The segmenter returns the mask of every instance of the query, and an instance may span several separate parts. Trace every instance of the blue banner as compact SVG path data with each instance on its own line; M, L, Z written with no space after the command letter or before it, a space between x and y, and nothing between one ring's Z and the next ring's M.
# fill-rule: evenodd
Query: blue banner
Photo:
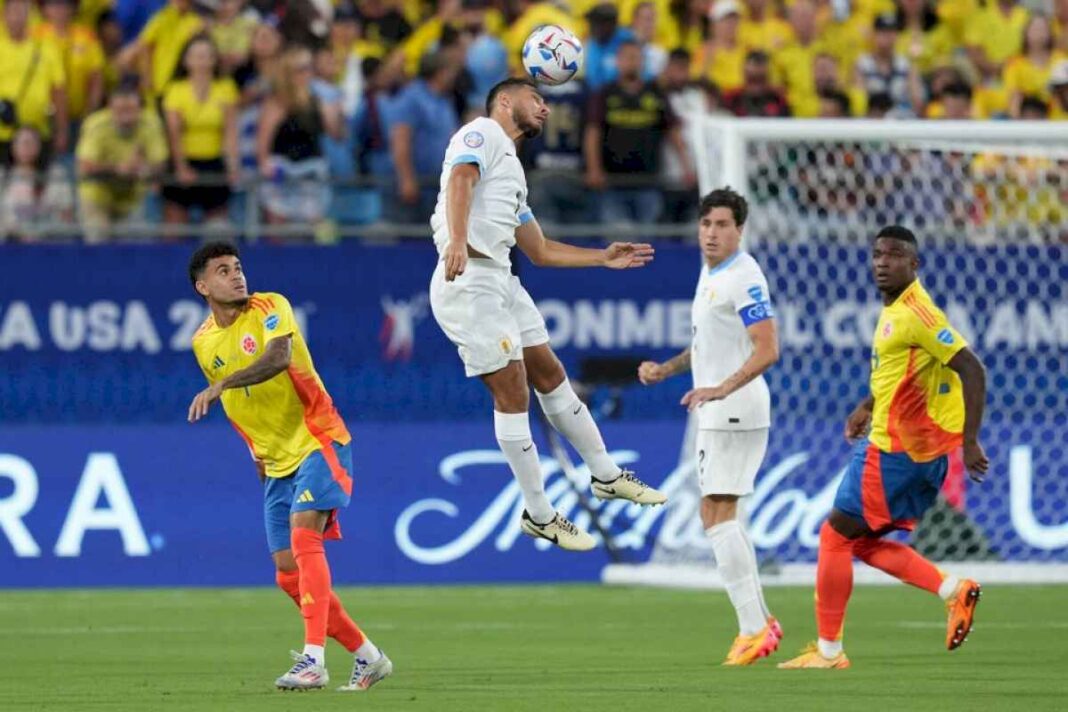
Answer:
M180 419L203 381L190 350L190 338L206 314L185 273L191 248L175 246L5 247L0 258L0 423L173 422ZM351 243L329 248L249 247L243 257L251 289L286 293L305 331L318 369L345 417L352 421L458 419L490 408L482 388L465 378L457 355L430 315L426 288L437 258L430 241L382 248ZM1068 410L1068 371L1061 360L1068 347L1068 251L1057 246L925 249L922 277L929 290L987 364L993 394L1010 389L1048 414ZM870 276L866 248L757 243L751 250L767 272L778 319L783 361L768 375L776 408L837 416L866 389L869 342L881 305ZM625 271L540 269L519 258L522 280L545 316L553 344L574 378L591 375L590 359L598 357L666 358L688 346L690 303L701 263L696 247L664 244L649 268ZM621 386L617 395L623 418L675 418L685 378L653 390Z
M8 427L0 431L0 587L267 584L273 579L262 524L262 489L241 439L225 424L192 425ZM343 540L327 546L335 580L344 584L572 580L595 580L610 557L604 547L582 554L554 550L519 533L520 495L496 446L489 420L469 424L361 424L354 428L354 494L351 506L341 514ZM814 561L820 527L850 452L838 422L779 417L772 426L769 453L749 505L751 534L760 556L788 561ZM958 507L991 542L996 559L1068 562L1068 500L1062 485L1067 475L1062 454L1044 473L1035 467L1049 433L1036 429L1032 440L1019 440L1019 430L995 429L990 436L991 474L988 483L968 485ZM619 502L592 504L624 561L646 561L653 552L692 554L708 546L697 516L698 499L691 458L679 455L685 426L681 419L607 424L603 430L612 456L670 495L667 507L643 508ZM588 493L588 471L576 471L577 490L540 439L547 492L556 507L588 529L592 519L577 497Z

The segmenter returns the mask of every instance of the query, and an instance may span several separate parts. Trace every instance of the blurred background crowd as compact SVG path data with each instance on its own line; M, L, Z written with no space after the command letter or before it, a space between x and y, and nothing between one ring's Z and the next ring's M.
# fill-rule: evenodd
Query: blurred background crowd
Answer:
M580 79L544 92L554 111L542 136L521 147L538 216L549 223L657 225L689 222L697 178L681 120L691 111L749 117L1063 120L1068 117L1068 0L646 0L533 2L518 0L0 0L0 239L27 242L74 238L92 243L133 237L171 239L192 235L190 225L255 225L262 238L330 240L337 225L406 226L407 234L420 235L434 205L442 157L449 137L462 123L482 113L490 86L518 70L523 40L538 24L560 24L584 40L586 62Z

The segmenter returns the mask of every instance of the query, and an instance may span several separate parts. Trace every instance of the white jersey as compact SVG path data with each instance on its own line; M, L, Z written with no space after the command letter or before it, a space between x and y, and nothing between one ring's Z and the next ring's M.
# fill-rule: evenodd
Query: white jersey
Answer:
M712 269L703 265L692 308L693 340L691 350L691 368L695 387L709 387L718 385L735 373L753 353L753 345L747 329L750 325L774 316L766 279L759 265L748 253L739 252ZM706 402L698 408L699 428L715 430L750 430L770 427L770 394L763 376L759 376L723 400Z
M447 244L449 236L446 214L446 190L452 166L463 163L476 164L481 177L475 186L468 225L468 245L503 266L509 265L509 251L515 243L515 229L534 217L527 204L527 188L524 171L517 155L515 143L495 120L482 117L474 120L459 129L452 137L445 153L436 208L430 223L433 230L435 243L440 255Z

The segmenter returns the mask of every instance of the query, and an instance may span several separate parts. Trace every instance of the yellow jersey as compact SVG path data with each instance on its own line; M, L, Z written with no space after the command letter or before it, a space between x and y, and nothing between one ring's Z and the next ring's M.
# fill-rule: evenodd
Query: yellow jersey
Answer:
M162 94L167 85L171 81L182 58L182 53L188 41L194 36L205 29L204 20L193 10L182 12L174 5L169 3L152 16L141 32L137 41L151 49L151 88L154 96Z
M1033 96L1048 102L1052 99L1048 85L1051 72L1054 66L1067 59L1068 54L1055 49L1051 54L1050 59L1044 66L1036 65L1026 55L1017 55L1009 59L1003 68L1002 81L1005 90L1009 93L1018 92L1024 96Z
M163 164L168 156L168 147L162 123L153 109L143 109L136 127L128 133L120 132L112 118L110 109L102 109L88 116L82 126L76 150L76 158L100 165L113 167L130 161L139 155L146 163L154 165ZM79 184L79 196L82 203L91 203L98 207L125 212L134 208L143 200L148 188L145 181L135 179L123 180L113 178L109 180L82 179Z
M105 59L101 45L92 29L79 25L72 25L66 35L61 35L52 24L42 23L35 27L33 34L35 38L51 40L61 52L66 80L67 98L71 119L81 119L97 107L89 107L88 102L91 77L96 73L103 73Z
M54 43L46 39L26 39L18 42L6 36L0 36L0 97L16 103L19 123L37 129L46 140L52 133L53 90L63 87L66 82L61 55ZM15 132L11 127L0 127L0 141L9 141Z
M181 80L173 82L169 85L164 96L163 106L166 111L178 113L182 120L182 145L185 158L191 160L209 160L219 158L223 153L225 133L225 119L228 108L236 106L239 96L235 83L229 78L213 80L208 95L203 102L196 96L191 80Z
M873 338L870 389L874 402L870 441L884 452L905 452L913 461L926 462L948 453L961 445L964 419L964 407L960 377L946 365L967 343L949 323L945 315L934 303L917 279L891 304L882 309Z
M263 355L269 340L292 335L292 359L287 370L262 383L239 389L228 389L222 393L221 403L232 424L248 445L254 457L264 462L267 476L276 478L291 475L309 455L333 442L345 445L351 441L351 437L315 369L307 346L288 301L279 293L255 293L250 296L248 306L230 326L221 329L210 315L193 336L193 350L198 363L209 382L214 384L233 373L248 367Z
M969 46L976 46L982 49L991 62L1002 64L1021 51L1023 31L1030 19L1030 13L1025 7L1018 5L1014 6L1008 16L1003 15L996 2L991 1L987 6L969 16L965 26L965 43Z

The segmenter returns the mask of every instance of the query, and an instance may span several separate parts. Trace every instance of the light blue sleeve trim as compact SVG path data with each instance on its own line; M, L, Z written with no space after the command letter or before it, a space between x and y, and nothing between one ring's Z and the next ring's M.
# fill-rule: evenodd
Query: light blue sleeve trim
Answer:
M517 215L521 226L533 220L534 216L531 210L529 209Z
M460 164L475 164L478 166L480 174L484 173L484 168L482 160L480 157L474 154L462 154L452 160L450 166L454 166Z

